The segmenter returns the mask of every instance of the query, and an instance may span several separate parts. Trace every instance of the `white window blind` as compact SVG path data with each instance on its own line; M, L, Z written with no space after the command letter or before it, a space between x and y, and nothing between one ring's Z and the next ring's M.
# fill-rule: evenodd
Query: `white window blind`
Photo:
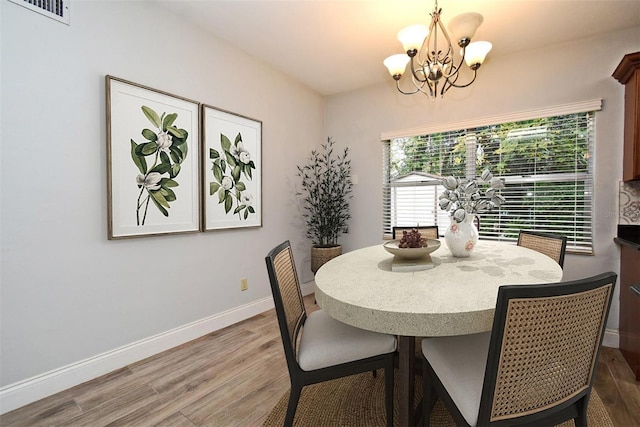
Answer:
M449 214L438 207L439 194L445 189L440 185L440 177L451 175L470 178L478 176L488 167L494 175L503 178L506 184L501 192L507 202L498 210L480 215L480 238L516 241L520 229L562 234L568 237L567 251L574 253L592 253L593 148L594 144L594 112L581 112L428 134L387 140L383 145L383 234L389 238L393 226L438 225L441 235L449 224Z

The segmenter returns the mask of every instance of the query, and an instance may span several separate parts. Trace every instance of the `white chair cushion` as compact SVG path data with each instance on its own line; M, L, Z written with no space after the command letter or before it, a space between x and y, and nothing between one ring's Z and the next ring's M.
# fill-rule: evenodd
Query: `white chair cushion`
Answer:
M302 370L309 371L392 352L396 350L396 338L391 335L373 332L353 327L333 319L320 309L309 315L304 325L298 351L298 361Z
M440 380L469 425L476 426L487 359L490 339L490 332L478 334L429 338L422 339L422 352L429 362Z

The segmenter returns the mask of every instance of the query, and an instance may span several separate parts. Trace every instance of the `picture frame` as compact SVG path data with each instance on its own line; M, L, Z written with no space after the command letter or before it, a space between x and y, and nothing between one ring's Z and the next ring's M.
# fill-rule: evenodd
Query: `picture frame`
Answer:
M203 220L202 229L206 231L234 228L262 227L262 166L261 161L262 125L261 121L203 104L202 109L202 138L203 142L202 155L203 160L202 167L203 211L202 216Z
M108 240L125 238L196 232L200 231L201 196L199 171L200 163L200 104L195 101L112 76L106 75L107 152L108 236Z

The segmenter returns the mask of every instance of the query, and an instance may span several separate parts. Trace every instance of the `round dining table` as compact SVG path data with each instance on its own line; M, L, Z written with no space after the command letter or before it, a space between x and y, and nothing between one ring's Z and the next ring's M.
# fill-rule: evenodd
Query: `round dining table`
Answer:
M559 282L562 278L562 269L553 259L539 252L508 242L480 240L469 258L455 258L444 244L432 253L429 268L416 271L392 271L393 255L387 252L382 244L348 252L324 264L315 274L315 297L318 304L328 315L344 323L364 329L398 336L399 369L398 374L399 391L398 410L400 426L414 425L414 393L415 337L463 335L491 331L499 286L509 284L534 284Z

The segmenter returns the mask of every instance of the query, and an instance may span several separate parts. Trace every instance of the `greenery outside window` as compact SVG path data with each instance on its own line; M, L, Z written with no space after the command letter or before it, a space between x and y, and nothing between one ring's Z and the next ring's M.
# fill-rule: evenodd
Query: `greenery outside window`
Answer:
M383 224L385 237L390 237L392 226L437 225L443 234L450 222L448 213L439 209L438 198L444 189L440 184L440 177L451 175L469 178L478 177L486 167L505 180L506 186L501 192L507 201L498 211L481 214L479 231L481 239L516 241L520 229L562 234L568 237L567 252L592 254L593 159L594 141L594 111L589 111L501 123L492 125L468 127L464 129L395 138L383 141L383 195L384 201Z

